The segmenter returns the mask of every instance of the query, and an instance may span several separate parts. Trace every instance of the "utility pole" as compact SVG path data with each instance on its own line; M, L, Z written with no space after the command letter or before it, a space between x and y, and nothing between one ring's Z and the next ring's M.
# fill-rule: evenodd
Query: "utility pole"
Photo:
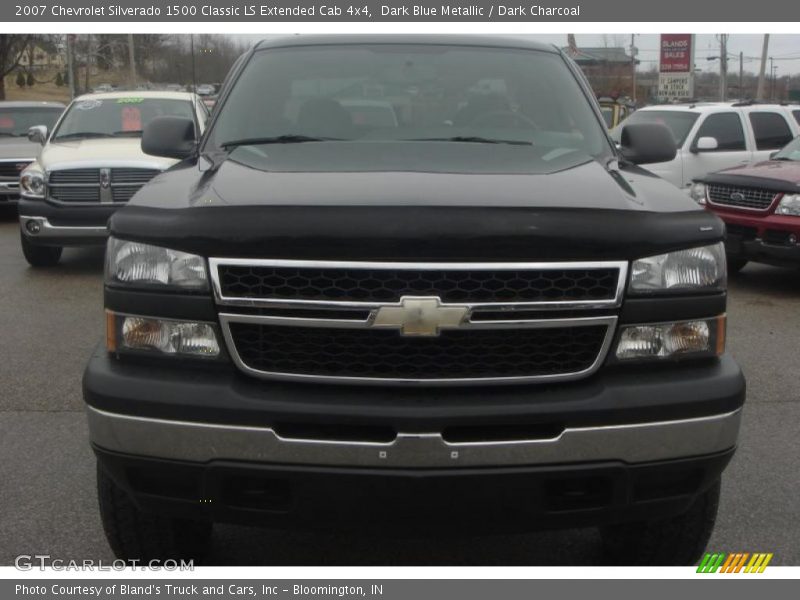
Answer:
M130 71L131 87L132 89L136 87L137 78L135 60L134 40L132 34L128 34L128 50Z
M74 98L76 94L75 93L74 68L73 63L73 45L75 34L66 34L66 41L67 67L67 72L69 83L70 99Z
M766 65L769 43L769 34L764 34L763 43L757 90L756 95L756 100L764 100L765 84L765 75Z
M740 51L739 58L739 99L744 101L745 97L743 85L743 51Z
M727 100L727 42L728 34L720 34L720 100L723 102Z
M774 58L770 56L769 58L770 64L770 94L769 98L771 102L774 101L774 93L775 75Z
M197 88L196 73L195 59L194 42L194 34L190 34L190 43L191 63L192 85L192 91L195 92Z
M631 34L631 44L630 48L631 56L631 68L632 90L631 96L634 106L636 103L637 98L636 79L636 59L637 49L635 46L635 34Z

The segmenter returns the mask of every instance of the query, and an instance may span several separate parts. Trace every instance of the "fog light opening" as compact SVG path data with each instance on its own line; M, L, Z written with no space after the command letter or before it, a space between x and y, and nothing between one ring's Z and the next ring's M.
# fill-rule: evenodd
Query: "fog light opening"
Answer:
M31 219L26 222L25 227L28 232L33 235L39 234L41 230L41 225L39 221Z

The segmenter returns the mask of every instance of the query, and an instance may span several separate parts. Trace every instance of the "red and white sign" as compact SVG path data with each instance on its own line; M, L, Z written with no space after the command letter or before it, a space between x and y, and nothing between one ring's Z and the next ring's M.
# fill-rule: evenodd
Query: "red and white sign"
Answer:
M660 73L689 73L693 71L693 34L661 34L660 39Z

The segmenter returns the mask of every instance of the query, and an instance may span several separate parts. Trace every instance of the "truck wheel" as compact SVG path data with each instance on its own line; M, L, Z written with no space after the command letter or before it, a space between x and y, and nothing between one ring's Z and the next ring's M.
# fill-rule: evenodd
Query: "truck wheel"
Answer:
M666 519L648 522L628 523L601 528L601 533L604 549L604 558L614 565L687 566L695 564L700 558L712 533L716 518L720 493L720 480L717 480L708 490L698 497L686 513Z
M21 245L23 253L28 263L34 267L48 267L55 266L59 261L64 248L57 246L43 246L32 244L21 231L20 233Z
M727 260L727 269L729 273L733 274L737 273L742 270L749 261L745 259L728 257Z
M173 518L144 513L137 508L122 489L117 486L98 464L97 469L97 487L100 513L105 534L111 548L118 558L126 561L137 560L144 562L152 560L181 559L188 560L202 557L209 546L213 527L212 523Z

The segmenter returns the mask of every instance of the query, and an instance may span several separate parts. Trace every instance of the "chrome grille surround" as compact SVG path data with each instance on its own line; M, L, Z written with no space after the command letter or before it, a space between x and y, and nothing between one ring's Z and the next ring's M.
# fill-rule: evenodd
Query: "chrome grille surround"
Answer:
M617 316L608 312L620 308L627 279L628 265L626 261L471 263L362 262L350 261L313 261L209 258L209 268L222 331L230 355L240 370L250 375L266 379L351 384L414 385L485 385L534 383L580 379L592 375L602 364L610 348L616 330ZM374 322L382 308L400 306L409 298L416 300L435 300L441 308L465 308L465 316L455 329L460 332L496 330L508 330L606 327L599 351L591 364L577 371L544 374L495 377L366 377L351 373L339 375L260 370L246 363L240 355L231 324L244 324L299 328L380 330L386 328ZM444 270L457 271L501 270L528 271L613 269L617 271L616 287L611 298L583 300L548 300L513 302L442 302L438 296L404 297L398 302L355 301L351 300L311 300L274 297L239 297L223 295L218 269L226 265L280 266L337 269L377 269L423 271ZM480 319L480 313L486 311L503 314L503 319ZM567 319L555 313L547 319L546 311L571 311ZM599 316L590 311L604 311ZM349 310L354 318L347 318Z
M763 211L768 210L773 204L780 194L773 191L751 187L727 185L723 184L708 184L707 200L712 204L744 210Z

